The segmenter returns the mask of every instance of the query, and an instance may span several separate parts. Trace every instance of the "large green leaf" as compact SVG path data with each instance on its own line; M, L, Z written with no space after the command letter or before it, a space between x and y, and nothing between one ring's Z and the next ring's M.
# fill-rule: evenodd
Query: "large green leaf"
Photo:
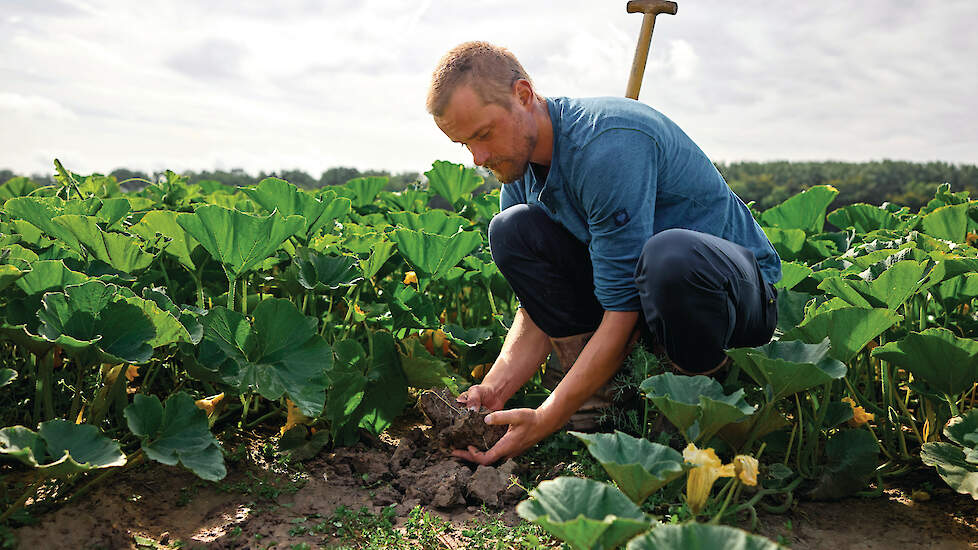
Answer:
M729 395L724 394L722 386L718 381L706 376L683 376L670 373L665 373L648 378L642 382L640 388L659 410L691 441L702 439L706 442L723 426L743 419L754 413L754 408L743 399L744 390L740 389Z
M154 348L180 342L191 342L191 335L180 319L169 311L163 310L155 301L134 296L125 296L124 301L137 307L150 319L155 331L154 337L147 342Z
M133 402L124 411L130 430L141 439L141 448L148 458L169 465L181 464L203 479L214 481L224 478L226 471L219 443L210 431L206 413L196 406L192 397L180 390L167 398L164 406L156 396L140 394L135 395Z
M68 269L62 260L38 260L32 264L30 272L16 282L17 286L28 295L34 295L53 290L60 290L70 285L79 284L89 279L88 275Z
M786 229L800 229L809 234L822 232L825 220L827 208L839 193L834 187L826 185L819 185L810 188L789 198L782 203L763 212L760 220L762 225Z
M921 227L925 233L933 237L958 243L964 242L969 226L968 210L972 207L971 203L964 203L941 207L923 216Z
M651 527L652 523L638 507L625 495L613 486L588 479L572 477L561 477L543 482L530 492L530 498L517 505L517 513L523 518L539 525L577 550L595 550L612 549Z
M474 347L489 340L492 336L493 332L491 327L481 327L466 329L454 324L447 324L442 327L443 331L450 340L456 344L468 347Z
M839 277L832 277L822 281L817 288L844 299L852 305L862 307L884 307L895 310L917 292L924 280L924 274L927 269L927 262L906 261L898 261L873 280L856 280Z
M943 480L953 489L959 493L971 495L974 500L978 500L978 464L968 461L965 451L959 447L948 443L940 442L931 442L922 444L921 453L921 459L924 464L935 468Z
M901 226L901 220L889 211L879 207L861 203L843 207L834 211L827 216L827 221L840 229L851 227L860 233L867 233L880 229L895 229Z
M783 229L775 227L763 227L762 229L780 257L784 260L793 260L799 258L806 242L806 236L804 231L800 229Z
M0 186L0 205L12 198L26 196L40 186L26 177L15 177L9 179Z
M792 262L782 262L782 279L774 285L780 290L789 290L805 279L814 272L812 269L806 265Z
M442 210L430 210L420 214L409 212L389 212L388 217L399 227L438 235L449 236L453 235L463 228L470 225L469 220Z
M461 231L449 237L406 229L397 229L391 235L392 239L396 242L401 255L414 267L420 277L425 277L434 280L444 276L466 256L482 244L483 240L481 233L470 231Z
M425 190L406 189L399 192L381 192L379 197L392 208L389 209L398 211L421 212L425 211L431 194Z
M307 248L298 248L293 261L297 269L297 281L306 289L321 293L339 288L352 286L363 279L361 273L356 266L358 259L348 256L333 256L322 254Z
M443 161L434 161L431 171L425 172L430 189L447 200L452 206L461 198L471 196L471 193L483 183L483 178L472 168L466 168L461 165Z
M201 343L198 361L205 367L220 373L226 382L235 386L241 392L253 391L272 401L287 395L305 416L316 417L323 411L327 382L326 373L332 366L332 349L316 332L313 324L287 299L265 299L254 309L254 326L242 314L219 307L212 308L202 320L205 328L204 339Z
M298 216L284 217L276 213L263 218L253 216L215 205L200 206L193 214L182 214L177 217L176 221L211 254L213 258L222 264L230 281L236 279L243 273L255 267L271 255L287 239L306 226L305 218Z
M919 333L911 333L899 340L875 348L872 352L873 356L908 370L918 379L924 381L931 389L953 396L958 395L971 388L978 380L978 342L970 338L958 338L952 331L942 328L931 328Z
M777 550L785 548L768 539L733 527L692 522L679 525L666 525L660 526L641 536L633 539L628 543L626 550Z
M152 262L154 256L141 249L137 242L130 236L112 232L105 232L98 225L98 218L93 216L69 215L57 216L53 221L63 227L75 237L84 247L91 256L109 265L114 269L127 273L131 273L143 270Z
M971 409L961 415L953 418L945 425L944 434L949 439L957 444L970 449L978 449L978 409Z
M38 228L46 235L60 241L77 252L83 252L74 234L62 225L55 222L54 218L64 213L64 201L57 198L19 197L8 200L2 208L11 216L25 221Z
M353 191L355 197L352 202L352 206L356 208L362 208L373 203L378 193L387 185L389 178L385 176L368 176L355 178L348 181L344 184L344 187Z
M871 309L859 307L844 307L844 303L830 308L823 309L783 336L782 340L799 340L812 344L820 343L827 337L831 343L830 355L843 362L849 362L866 344L903 319L901 315L889 309Z
M608 474L622 491L637 505L641 505L646 498L682 474L684 461L681 454L672 448L643 439L636 438L616 430L614 434L603 433L589 434L574 432L569 432L584 442L592 456L601 463Z
M946 280L930 288L930 292L945 304L952 307L959 304L968 303L978 296L978 272L959 275Z
M302 215L308 223L299 233L304 239L317 234L320 229L331 224L336 218L347 215L351 208L351 201L343 197L336 197L335 191L324 195L321 200L308 193L298 189L295 185L277 178L265 178L254 188L243 188L243 192L269 212L277 212L283 216Z
M359 262L362 274L365 278L369 279L375 276L391 256L393 255L395 243L389 240L383 239L377 241L372 247L367 259Z
M389 332L375 331L370 333L371 344L370 349L369 368L366 373L367 381L364 397L356 414L363 413L358 425L374 434L380 434L401 414L408 398L406 377L402 368L393 336Z
M727 354L732 357L743 370L765 389L769 402L776 402L786 396L845 377L847 370L846 365L840 361L829 356L830 342L826 339L817 344L808 344L798 341L775 341L763 346L752 348L739 348L727 350Z
M77 285L66 287L64 293L49 293L44 296L38 316L41 322L38 334L64 348L67 353L86 365L92 365L98 362L122 362L141 363L149 360L154 350L150 342L156 337L156 329L152 321L140 308L125 301L117 294L117 287L94 280Z
M391 312L394 330L399 330L403 328L437 328L441 325L433 300L425 294L408 285L399 284L395 286L387 286L385 293L385 299Z
M873 475L879 463L879 445L873 433L867 430L850 430L841 430L829 437L825 447L827 461L824 470L810 494L815 499L838 499L852 494L863 489Z
M0 454L8 456L39 470L42 476L48 478L62 478L81 472L102 468L125 465L126 458L117 442L105 436L94 426L86 424L73 424L60 418L40 423L37 434L24 426L7 427L0 430Z
M367 366L367 353L358 342L352 339L347 339L334 343L333 350L335 357L332 369L326 374L329 381L326 397L325 409L323 415L329 422L331 437L335 440L340 432L349 422L352 417L358 424L359 418L354 415L363 399L367 381L364 372Z
M23 277L27 272L13 265L7 264L2 264L0 267L0 292Z
M176 211L156 210L146 213L139 222L130 227L129 231L152 243L160 236L168 239L163 249L164 253L169 254L188 270L195 271L197 267L193 259L192 252L201 244L195 239L177 223L177 217L182 214Z

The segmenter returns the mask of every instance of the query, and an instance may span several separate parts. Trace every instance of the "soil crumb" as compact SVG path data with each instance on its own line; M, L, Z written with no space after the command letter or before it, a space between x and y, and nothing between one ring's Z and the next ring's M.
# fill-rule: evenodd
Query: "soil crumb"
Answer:
M485 407L478 411L472 411L465 408L457 402L455 396L446 388L425 391L419 398L418 406L430 423L436 433L435 442L443 450L464 449L471 445L484 452L493 446L507 431L507 426L492 426L485 424L484 418L490 413Z

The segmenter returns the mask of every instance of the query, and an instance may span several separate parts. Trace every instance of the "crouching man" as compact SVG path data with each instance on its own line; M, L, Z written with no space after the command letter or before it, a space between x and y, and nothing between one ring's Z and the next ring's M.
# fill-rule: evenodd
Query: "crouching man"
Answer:
M483 381L460 395L458 401L471 408L485 407L493 411L485 421L509 427L505 436L488 451L456 450L454 455L484 465L518 455L581 415L608 404L607 383L618 370L638 334L645 334L648 345L669 358L677 372L709 375L724 365L726 348L763 345L772 337L777 315L775 283L781 277L780 258L742 201L732 192L704 152L671 120L643 103L625 98L553 98L540 96L522 66L510 51L481 41L457 45L441 59L433 75L426 106L444 135L468 148L475 164L490 169L503 185L500 212L489 224L489 241L492 257L521 302L500 354ZM552 350L558 357L563 370L546 374L554 391L539 408L502 410L508 399L531 378Z

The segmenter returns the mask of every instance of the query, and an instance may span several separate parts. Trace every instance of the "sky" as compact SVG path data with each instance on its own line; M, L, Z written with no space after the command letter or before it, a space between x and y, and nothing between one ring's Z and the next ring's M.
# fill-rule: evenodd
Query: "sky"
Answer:
M332 166L424 172L438 159L471 164L471 155L440 133L423 106L431 72L442 53L466 40L485 40L507 47L519 58L543 96L623 96L642 17L626 13L624 0L511 1L235 0L0 0L0 166L21 173L51 173L54 157L78 173L107 173L120 166L144 171L242 168L251 173L301 169L315 175ZM658 16L640 98L678 123L714 161L819 160L865 161L887 159L978 164L978 3L973 0L925 0L911 3L879 0L806 2L679 0L679 14Z

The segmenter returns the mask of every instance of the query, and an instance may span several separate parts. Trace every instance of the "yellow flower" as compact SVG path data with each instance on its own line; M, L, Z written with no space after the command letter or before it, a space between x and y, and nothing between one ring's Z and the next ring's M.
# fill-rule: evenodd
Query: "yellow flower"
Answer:
M287 398L286 400L287 406L287 418L286 423L280 430L280 435L284 435L288 430L297 425L302 424L307 424L310 419L303 414L298 407L292 400Z
M411 284L417 284L418 280L415 271L408 271L405 276L403 282L404 285Z
M133 381L138 375L138 366L130 364L126 369L125 374L128 381Z
M737 455L734 459L733 463L735 468L735 472L742 483L749 486L757 486L757 477L759 466L758 459L745 455Z
M874 419L874 413L867 413L864 408L860 406L856 406L855 402L850 397L846 397L841 400L847 403L853 408L853 418L848 421L848 425L852 427L858 427Z
M723 465L712 448L702 450L697 448L691 442L683 452L684 461L695 466L687 474L687 503L694 514L699 512L705 504L710 494L714 482L721 477L733 477L735 473L734 464Z
M213 414L218 406L224 398L226 394L222 393L206 398L195 401L195 405L202 410L209 416Z

